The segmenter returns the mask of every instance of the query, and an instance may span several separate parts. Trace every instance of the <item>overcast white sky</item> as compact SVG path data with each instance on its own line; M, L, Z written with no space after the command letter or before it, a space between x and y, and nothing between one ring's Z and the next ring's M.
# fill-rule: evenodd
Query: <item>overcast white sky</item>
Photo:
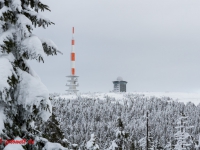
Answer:
M42 2L47 4L51 8L51 12L46 12L43 14L56 24L46 29L36 29L33 33L41 37L52 39L64 54L45 58L45 63L30 62L33 68L41 78L43 82L48 88L50 92L58 92L63 93L67 88L65 85L67 80L66 76L70 74L71 29L73 25L75 28L76 71L79 76L79 90L82 92L106 92L113 89L113 82L118 76L122 76L124 80L128 82L127 87L127 91L152 91L191 92L195 92L200 91L200 0L107 0L42 0Z

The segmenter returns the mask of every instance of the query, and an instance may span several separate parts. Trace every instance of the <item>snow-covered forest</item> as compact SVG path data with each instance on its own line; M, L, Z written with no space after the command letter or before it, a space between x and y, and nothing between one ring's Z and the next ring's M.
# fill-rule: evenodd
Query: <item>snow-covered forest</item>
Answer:
M147 121L146 113L148 109L148 116L149 149L186 149L198 149L200 130L200 118L199 120L200 112L200 105L197 106L190 102L186 104L174 100L168 97L159 98L154 96L148 98L141 94L124 94L124 99L116 100L115 98L109 97L105 94L104 100L95 97L91 98L83 97L80 94L76 99L64 98L56 94L51 94L53 110L60 124L61 129L70 142L78 144L80 148L84 147L86 142L90 140L90 135L94 134L96 137L95 143L99 145L100 149L110 149L114 150L116 148L110 148L114 145L120 145L115 143L118 139L116 136L119 127L118 120L120 118L122 122L123 126L124 137L122 138L124 149L146 149ZM180 139L177 138L182 138L184 133L183 141L184 139L186 143L179 143ZM185 123L180 124L181 120ZM184 120L180 119L184 117Z

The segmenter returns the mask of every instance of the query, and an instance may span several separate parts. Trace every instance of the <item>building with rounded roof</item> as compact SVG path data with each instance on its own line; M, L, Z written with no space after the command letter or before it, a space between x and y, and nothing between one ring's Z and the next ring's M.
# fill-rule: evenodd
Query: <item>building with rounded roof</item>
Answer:
M113 91L116 92L126 92L126 86L127 82L122 80L124 79L123 78L119 76L119 78L118 76L116 81L113 81L114 87Z

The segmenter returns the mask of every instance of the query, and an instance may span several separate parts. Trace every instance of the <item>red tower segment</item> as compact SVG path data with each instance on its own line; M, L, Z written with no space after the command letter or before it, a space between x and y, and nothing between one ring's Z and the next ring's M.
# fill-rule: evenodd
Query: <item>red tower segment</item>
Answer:
M75 73L75 53L74 48L75 44L74 35L74 31L75 31L73 26L72 31L72 40L71 44L72 48L71 53L71 75L73 75L74 77Z

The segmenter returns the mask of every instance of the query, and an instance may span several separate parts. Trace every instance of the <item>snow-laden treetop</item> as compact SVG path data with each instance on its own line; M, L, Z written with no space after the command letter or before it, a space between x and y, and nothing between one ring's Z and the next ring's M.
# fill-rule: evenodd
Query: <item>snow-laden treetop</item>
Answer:
M41 27L45 28L54 23L42 15L42 11L48 10L50 11L49 7L41 2L40 0L0 0L0 101L1 106L0 131L1 134L4 127L3 123L4 124L9 123L11 127L13 124L18 128L25 131L33 122L40 120L46 121L52 113L52 107L49 98L49 93L45 85L41 81L40 79L26 61L30 59L33 59L44 62L44 55L56 55L59 51L56 45L50 39L46 39L40 38L33 34L34 27ZM9 134L13 132L11 131L3 134L11 138ZM13 121L18 120L17 123Z

